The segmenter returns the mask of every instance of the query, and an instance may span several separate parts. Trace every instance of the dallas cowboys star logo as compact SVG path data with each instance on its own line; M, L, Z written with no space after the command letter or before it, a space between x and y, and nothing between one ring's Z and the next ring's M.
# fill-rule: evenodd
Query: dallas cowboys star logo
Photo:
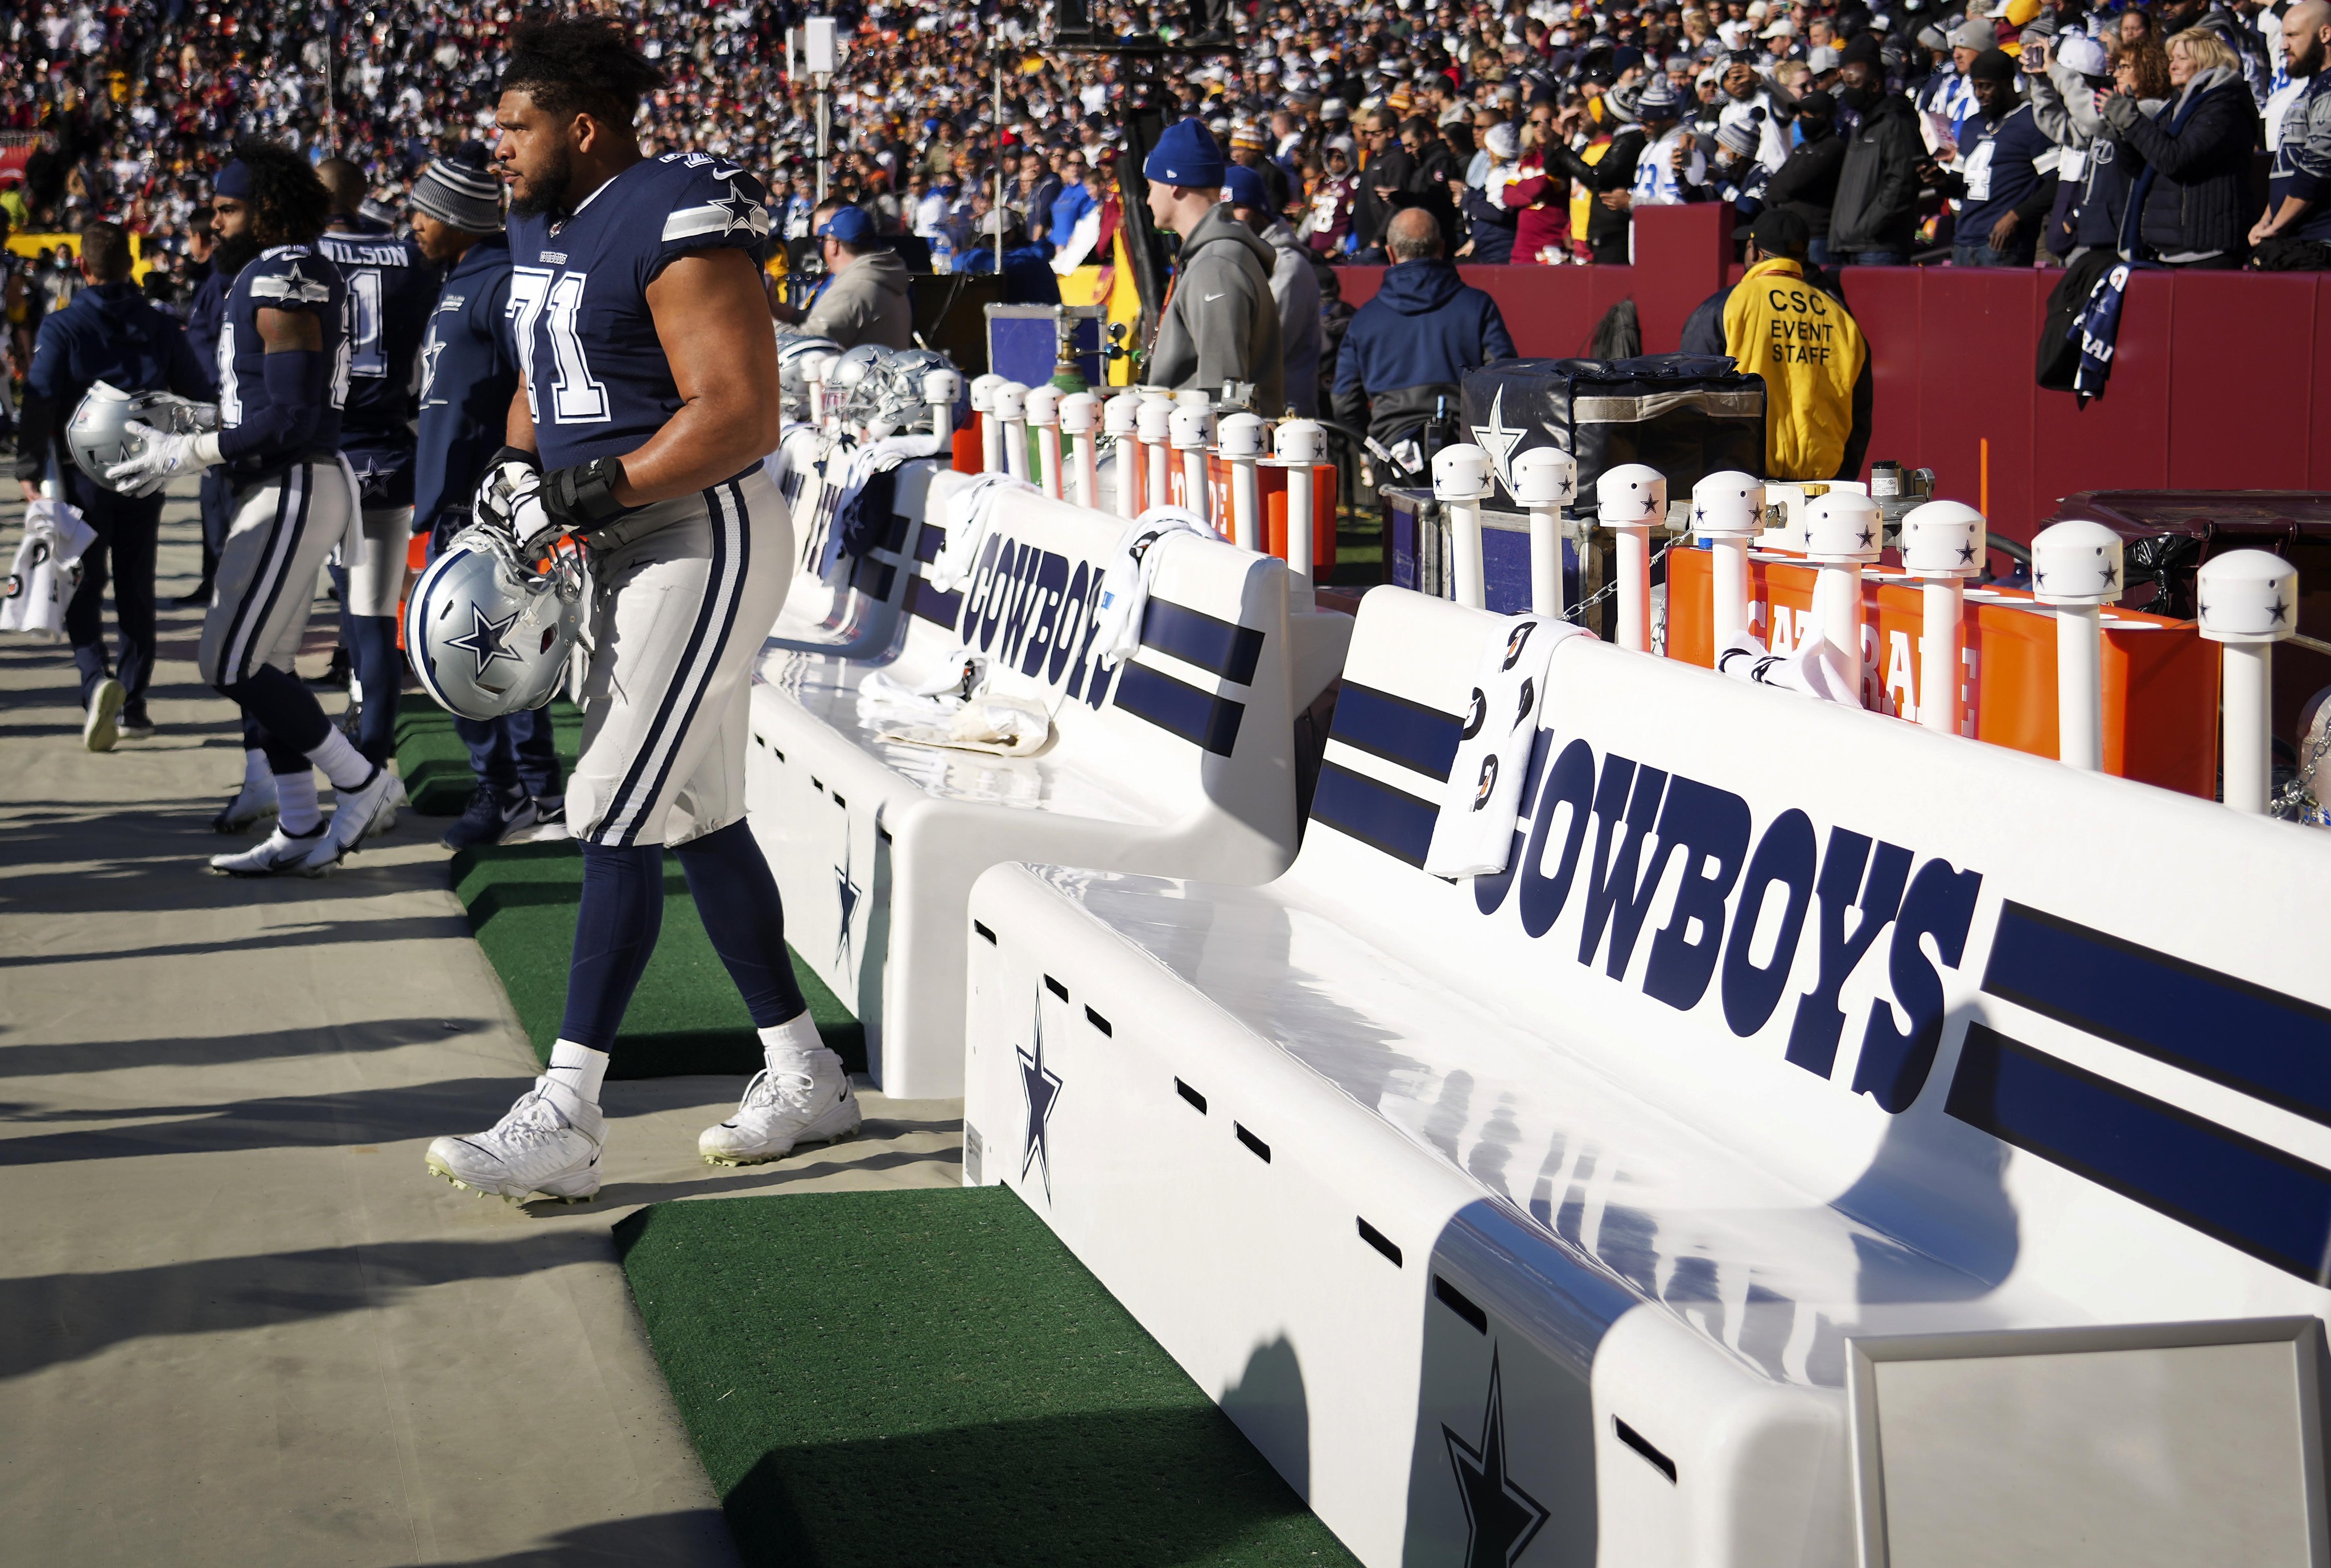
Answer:
M1976 554L1975 546L1971 544L1960 546L1959 552L1959 557L1962 563L1972 563Z
M725 213L728 225L723 232L724 236L740 232L766 234L767 228L766 210L750 196L743 194L732 179L726 197L711 201L706 204Z
M436 339L433 332L423 347L419 406L425 407L441 405L444 400L433 400L433 383L439 360L444 349L444 344Z
M1505 427L1502 421L1502 385L1493 396L1490 423L1485 427L1471 427L1471 433L1487 456L1494 471L1509 496L1513 491L1510 461L1513 451L1527 433L1527 429Z
M395 470L379 467L371 454L366 453L361 466L352 466L352 470L358 482L360 492L369 495L377 495L384 490L380 481L390 476Z
M1549 1516L1549 1511L1518 1487L1507 1473L1500 1373L1495 1350L1481 1437L1477 1448L1444 1424L1443 1430L1468 1521L1468 1540L1463 1561L1467 1568L1511 1568Z
M852 944L852 917L863 891L852 877L850 848L846 837L844 861L835 869L841 917L837 948L837 966L846 972L850 966Z
M1023 1183L1032 1164L1042 1164L1044 1192L1050 1199L1048 1124L1062 1087L1061 1080L1044 1065L1041 1001L1035 1009L1032 1035L1032 1049L1016 1051L1026 1113L1026 1120L1021 1176Z
M496 660L504 660L518 663L519 658L507 647L506 638L518 617L517 611L498 622L490 619L479 606L471 605L473 629L462 636L448 640L447 646L471 653L476 662L475 677L481 680Z
M2280 624L2287 617L2288 606L2286 601L2279 595L2271 607L2271 617L2274 623Z
M2118 566L2108 562L2103 567L2101 577L2103 585L2108 588L2114 586L2118 574Z

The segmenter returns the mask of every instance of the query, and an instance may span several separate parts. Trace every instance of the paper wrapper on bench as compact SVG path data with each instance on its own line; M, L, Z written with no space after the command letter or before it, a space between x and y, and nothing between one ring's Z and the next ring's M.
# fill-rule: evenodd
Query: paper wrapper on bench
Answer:
M1665 475L1672 496L1684 496L1706 474L1730 470L1761 475L1765 462L1765 387L1761 376L1736 373L1729 357L1668 355L1621 360L1523 359L1502 360L1466 375L1461 386L1462 438L1480 445L1491 457L1494 504L1518 508L1511 485L1511 461L1524 451L1550 444L1572 454L1577 464L1578 512L1591 512L1595 480L1609 469L1629 463L1643 463Z

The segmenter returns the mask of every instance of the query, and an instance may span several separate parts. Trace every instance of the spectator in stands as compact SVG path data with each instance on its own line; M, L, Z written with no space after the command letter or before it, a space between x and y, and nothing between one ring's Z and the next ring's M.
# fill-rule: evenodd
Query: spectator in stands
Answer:
M1066 245L1080 222L1100 205L1088 181L1086 161L1081 152L1071 151L1063 157L1060 173L1061 187L1050 204L1046 233L1056 249Z
M1464 284L1444 253L1438 227L1424 211L1408 210L1393 216L1386 247L1393 260L1375 297L1356 311L1337 351L1333 402L1337 421L1368 432L1410 476L1422 471L1425 456L1415 436L1439 404L1456 408L1464 373L1516 353L1497 303L1486 292Z
M2115 93L2102 108L2107 131L2121 147L2138 152L2148 166L2130 198L2139 205L2138 236L2152 260L2171 267L2232 268L2241 266L2246 252L2245 199L2250 157L2256 140L2257 117L2232 48L2212 29L2193 28L2173 36L2168 46L2169 76L2179 96L2158 119L2143 114L2133 93Z
M2098 99L2113 85L2113 69L2107 46L2087 34L2075 33L2058 39L2025 43L2023 62L2034 120L2058 148L2057 193L2041 242L2043 249L2060 261L2068 259L2078 245L2077 214L2083 198L2093 150L2103 128Z
M1352 235L1360 182L1355 169L1356 146L1349 137L1332 136L1323 142L1319 171L1313 180L1302 233L1312 249L1322 255L1340 255Z
M908 271L896 254L883 246L871 218L861 208L847 204L835 206L815 228L829 280L806 312L773 302L771 311L780 322L797 323L804 332L831 338L845 349L868 342L899 350L912 347L912 309L908 290Z
M1784 126L1786 116L1775 93L1746 58L1736 54L1721 77L1722 100L1718 118L1719 125L1747 124L1755 128L1758 140L1755 156L1769 172L1778 170L1789 155L1790 139Z
M1846 144L1835 132L1835 102L1829 92L1817 90L1806 93L1798 101L1794 124L1800 139L1787 159L1765 184L1762 197L1765 205L1784 208L1797 214L1806 224L1809 236L1807 256L1812 265L1825 267L1831 263L1828 239Z
M1499 119L1486 129L1483 147L1474 165L1482 171L1479 180L1469 179L1460 214L1470 236L1456 253L1459 258L1479 264L1504 264L1515 260L1515 240L1520 214L1504 204L1503 195L1514 182L1519 170L1520 138L1514 126Z
M1924 183L1962 201L1953 248L1954 266L2025 267L2032 263L2042 221L2054 200L2053 145L2037 122L2031 104L2017 100L2014 59L1994 47L1981 53L1967 69L1978 110L1966 121L1955 166L1946 174L1930 162L1920 169Z
M1027 240L1017 214L1008 207L985 212L977 221L971 248L959 263L960 270L974 276L997 272L996 241L1000 227L1003 238L1004 304L1052 306L1060 303L1059 279L1051 267L1047 246Z
M1867 33L1848 44L1840 75L1839 102L1861 119L1841 159L1828 249L1833 261L1865 265L1891 265L1906 263L1915 244L1920 165L1926 149L1909 100L1886 90L1877 47Z
M1590 163L1583 152L1556 138L1545 145L1546 168L1550 176L1565 176L1584 186L1593 198L1586 240L1596 263L1627 264L1632 242L1631 207L1636 168L1649 144L1649 131L1637 116L1633 91L1622 90L1603 94L1598 101L1608 106L1614 129L1600 159Z
M1359 189L1353 225L1356 260L1383 260L1384 230L1392 214L1406 204L1405 194L1415 172L1414 160L1402 143L1398 114L1389 108L1380 108L1363 119L1360 136L1364 160L1359 172Z
M1225 188L1234 219L1249 227L1271 248L1274 257L1270 287L1279 315L1287 413L1307 418L1317 417L1321 347L1321 292L1313 261L1289 224L1269 206L1269 190L1261 174L1251 167L1233 164L1225 172Z
M2302 86L2284 109L2270 176L2268 209L2249 234L2253 266L2267 271L2331 269L2331 6L2321 0L2298 0L2281 16L2281 33L2288 75Z

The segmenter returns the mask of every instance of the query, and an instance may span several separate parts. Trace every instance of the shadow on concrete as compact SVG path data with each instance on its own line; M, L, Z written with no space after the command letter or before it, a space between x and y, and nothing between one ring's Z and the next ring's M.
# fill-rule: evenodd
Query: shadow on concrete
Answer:
M147 1338L235 1332L379 1308L404 1292L452 1281L513 1278L576 1264L601 1264L613 1259L613 1244L604 1230L573 1229L503 1233L480 1240L427 1240L223 1258L113 1271L71 1273L0 1279L0 1321L11 1328L0 1340L0 1380L86 1358L124 1342Z
M0 957L0 970L81 963L129 961L344 944L445 939L468 936L468 927L459 915L366 918L272 928L248 936L214 942L167 944L119 951L48 953ZM4 1063L0 1063L0 1074L12 1070Z
M321 1147L391 1143L491 1126L523 1086L517 1074L335 1093L258 1099L225 1104L124 1107L50 1111L0 1105L0 1114L19 1124L80 1120L146 1121L142 1125L0 1138L0 1168L73 1161L286 1147Z
M718 1510L708 1508L618 1519L563 1531L556 1538L520 1551L482 1558L439 1559L425 1568L587 1568L598 1564L651 1565L684 1564L698 1568L736 1562L735 1550L726 1522Z
M885 1170L928 1164L961 1164L961 1152L956 1148L927 1151L881 1150L855 1159L845 1156L852 1145L840 1145L831 1158L804 1160L798 1155L760 1165L720 1169L722 1174L691 1181L659 1183L620 1183L603 1187L594 1203L613 1207L659 1202L707 1194L764 1192L845 1173ZM565 1213L566 1206L528 1205L529 1212Z
M195 1036L71 1044L43 1043L0 1046L0 1078L21 1078L164 1067L200 1067L318 1054L319 1045L328 1043L333 1051L381 1050L424 1041L433 1041L494 1027L491 1021L461 1017L395 1019L222 1036ZM89 1115L109 1117L111 1112L92 1112Z

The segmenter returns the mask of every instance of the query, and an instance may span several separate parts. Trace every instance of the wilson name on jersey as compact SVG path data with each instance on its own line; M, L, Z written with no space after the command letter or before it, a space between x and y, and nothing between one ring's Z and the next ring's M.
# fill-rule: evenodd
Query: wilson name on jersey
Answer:
M343 414L347 444L354 445L358 432L387 437L409 447L421 346L438 289L439 272L412 243L383 236L327 233L317 246L340 271L350 299L350 390Z
M348 296L338 267L309 245L292 244L268 249L238 273L229 292L218 342L220 420L223 430L236 430L270 406L264 375L265 347L256 324L260 309L313 314L321 327L323 360L328 368L323 407L307 440L285 448L263 448L246 454L229 466L236 479L259 478L307 456L336 451L339 440L340 413L347 398L351 374Z
M509 230L513 266L509 308L540 453L546 467L555 469L634 451L677 412L681 404L646 299L646 289L673 260L693 252L743 249L758 268L766 254L770 226L762 185L743 166L700 153L671 153L633 165L595 191L572 215L554 221L541 214L513 214Z

